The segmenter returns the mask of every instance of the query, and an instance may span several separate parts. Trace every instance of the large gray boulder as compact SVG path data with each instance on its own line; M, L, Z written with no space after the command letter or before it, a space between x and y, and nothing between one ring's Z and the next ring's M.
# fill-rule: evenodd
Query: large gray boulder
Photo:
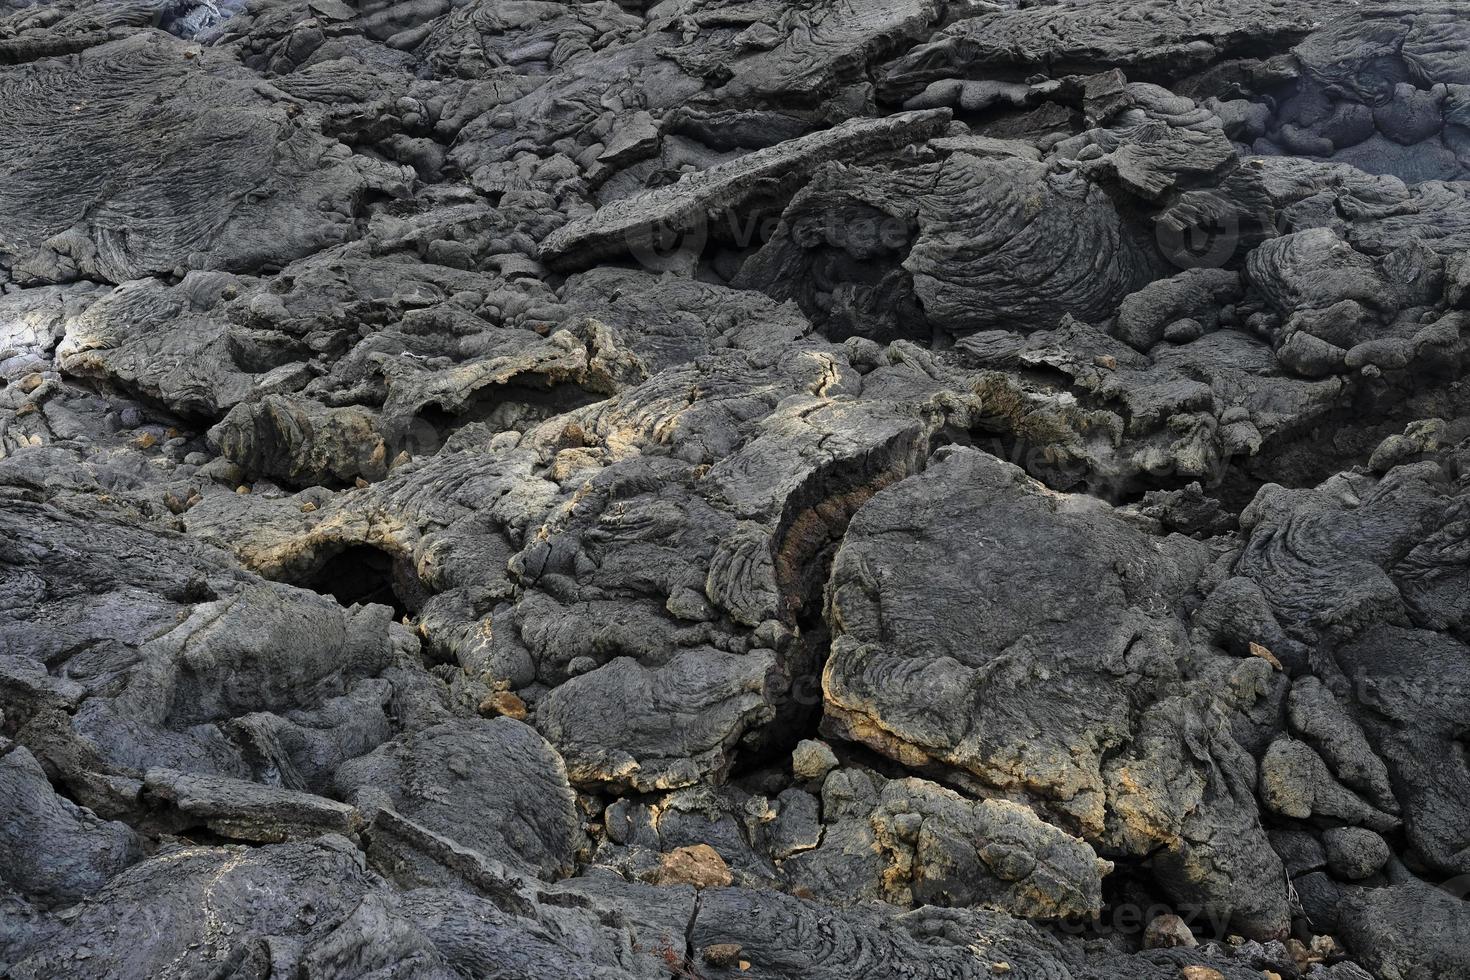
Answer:
M909 765L941 765L992 790L1019 795L1086 839L1141 854L1159 849L1160 880L1179 900L1228 911L1241 929L1270 935L1286 925L1280 861L1267 851L1253 796L1255 763L1225 730L1208 733L1209 718L1225 719L1237 706L1186 679L1180 667L1195 661L1200 669L1218 654L1194 648L1180 613L1208 556L1194 541L1154 538L1126 524L1094 499L1053 494L1010 465L973 451L955 450L942 455L924 474L878 495L856 518L834 562L829 602L837 628L823 680L827 728ZM966 568L967 578L935 591L924 574L933 567Z

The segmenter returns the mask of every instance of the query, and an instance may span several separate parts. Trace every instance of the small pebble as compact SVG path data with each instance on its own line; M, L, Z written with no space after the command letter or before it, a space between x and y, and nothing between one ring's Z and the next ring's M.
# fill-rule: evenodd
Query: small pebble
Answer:
M518 695L508 691L501 691L492 694L481 702L479 709L482 714L493 716L503 716L518 720L524 720L528 715L528 709L525 703Z
M736 943L715 943L702 948L701 955L705 962L717 967L728 967L736 965L740 960L741 946Z
M1180 916L1173 914L1165 914L1156 917L1146 927L1142 945L1147 949L1158 949L1184 947L1191 948L1199 945L1188 925Z
M839 763L832 750L826 743L815 740L801 740L792 752L792 764L793 774L799 779L810 781L822 780Z

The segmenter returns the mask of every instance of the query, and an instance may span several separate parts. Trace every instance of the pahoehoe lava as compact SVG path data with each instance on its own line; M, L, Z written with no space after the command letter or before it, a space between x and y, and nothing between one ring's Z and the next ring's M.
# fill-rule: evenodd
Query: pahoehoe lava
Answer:
M1470 2L1423 0L0 0L0 976L18 978L798 980L1467 980L1470 960Z

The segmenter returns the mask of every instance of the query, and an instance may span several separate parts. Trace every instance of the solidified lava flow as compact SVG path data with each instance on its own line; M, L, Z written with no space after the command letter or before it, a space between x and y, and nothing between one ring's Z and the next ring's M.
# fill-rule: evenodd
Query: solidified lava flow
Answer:
M1470 963L1470 2L1411 0L0 0L0 977L57 978L680 980L1466 980Z

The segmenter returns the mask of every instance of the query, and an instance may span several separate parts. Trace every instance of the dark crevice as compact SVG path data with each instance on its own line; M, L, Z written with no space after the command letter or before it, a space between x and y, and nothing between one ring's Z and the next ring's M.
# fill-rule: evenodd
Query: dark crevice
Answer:
M845 461L822 468L788 498L786 509L774 538L776 578L784 603L781 614L796 631L784 658L790 687L776 703L777 716L753 740L749 740L731 770L734 779L786 758L799 741L818 737L823 714L822 677L831 641L823 600L835 557L853 517L877 492L923 470L931 447L927 438L912 439L903 433L887 445L873 450L856 461Z
M394 610L395 618L410 616L417 612L427 597L426 591L409 563L371 545L352 545L328 558L317 570L298 582L294 583L331 597L344 606L374 603L390 606Z
M1114 870L1102 880L1102 911L1090 919L1064 919L1043 927L1054 934L1090 940L1124 939L1129 948L1136 948L1146 927L1157 916L1171 914L1179 916L1198 941L1224 940L1229 932L1228 923L1204 910L1181 907L1158 887L1147 859L1122 859L1113 856Z

